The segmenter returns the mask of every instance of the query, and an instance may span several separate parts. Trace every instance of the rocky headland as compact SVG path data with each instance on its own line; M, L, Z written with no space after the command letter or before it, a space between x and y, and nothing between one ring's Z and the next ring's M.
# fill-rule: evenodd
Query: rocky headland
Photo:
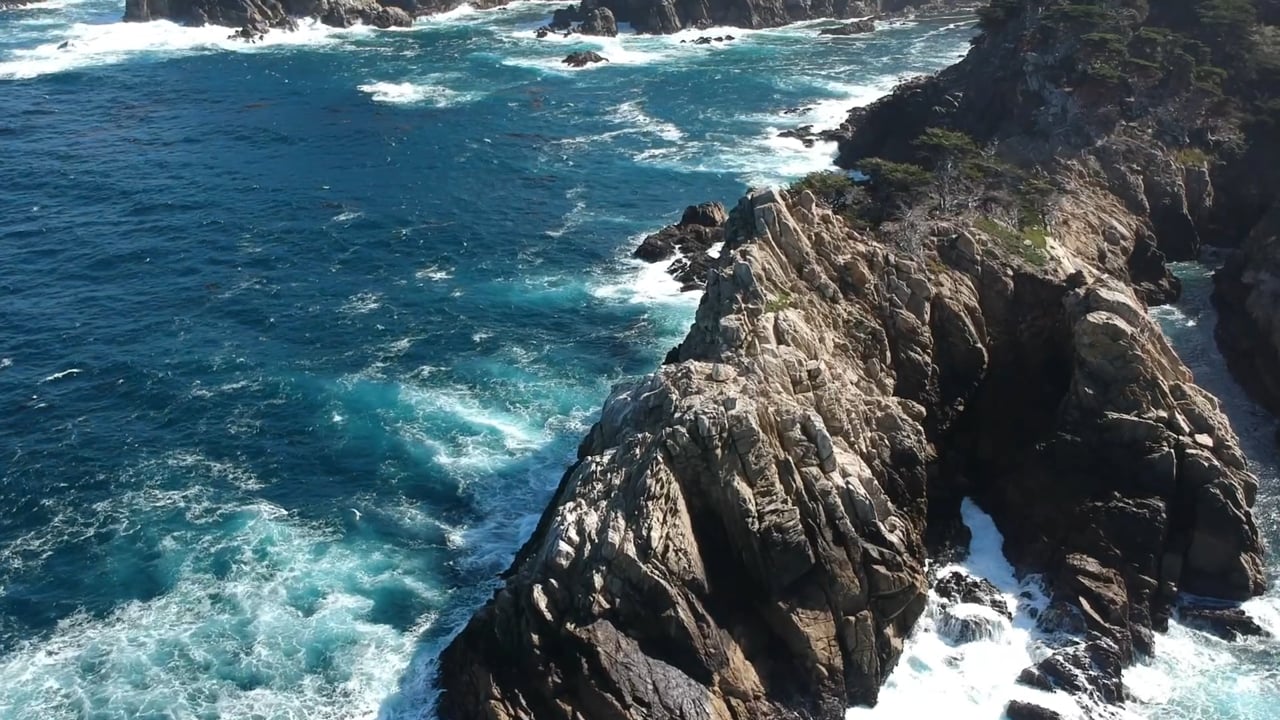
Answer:
M1219 283L1224 325L1238 312L1250 343L1274 338L1275 217L1265 179L1241 182L1264 159L1270 136L1257 130L1273 107L1266 28L1246 0L1147 3L1127 0L997 0L980 13L983 32L966 60L935 77L912 81L881 102L852 114L841 139L839 164L860 174L820 173L783 190L752 191L727 215L714 205L691 207L679 223L646 239L637 255L666 263L679 255L708 265L694 325L657 372L616 388L502 586L441 657L442 719L836 719L848 705L873 705L931 591L944 603L978 603L1001 615L990 587L961 578L929 578L929 559L966 543L960 502L969 497L993 517L1015 569L1043 576L1052 600L1039 622L1063 641L1017 679L1030 686L1071 691L1089 708L1124 702L1123 668L1152 647L1185 593L1239 602L1264 591L1263 549L1251 510L1259 488L1217 399L1199 387L1148 315L1147 306L1176 299L1180 287L1166 266L1235 231L1248 240ZM1185 616L1229 638L1255 629L1238 610L1186 608ZM1006 710L1011 717L1054 717L1051 711L1018 701ZM958 616L949 629L960 639L985 631Z

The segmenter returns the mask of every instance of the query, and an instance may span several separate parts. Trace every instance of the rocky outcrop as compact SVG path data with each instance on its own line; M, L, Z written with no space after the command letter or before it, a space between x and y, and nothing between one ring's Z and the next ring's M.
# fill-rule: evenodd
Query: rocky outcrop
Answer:
M608 59L592 51L579 51L569 54L561 62L575 68L581 68L588 65L603 62L609 62Z
M875 31L876 25L873 19L868 18L855 21L851 23L830 28L824 28L818 31L818 35L823 36L850 36L870 33Z
M126 0L124 20L139 22L162 19L193 26L222 25L249 31L247 36L259 35L271 29L292 29L297 18L316 18L325 24L337 27L348 27L361 23L381 28L410 26L415 16L451 10L463 4L461 0L316 0ZM506 0L478 0L470 3L479 7L493 7L504 4Z
M940 635L955 644L961 644L981 639L991 639L999 636L1012 620L1012 613L1006 600L999 590L987 580L962 572L953 570L944 574L934 583L933 590L938 600L934 610L937 614L937 628Z
M579 33L587 35L604 36L612 37L618 35L618 30L615 18L611 10L605 7L600 7L587 12L582 22L577 29Z
M641 709L654 718L839 718L847 704L872 704L925 600L926 525L956 513L951 499L970 494L993 514L1016 566L1054 576L1054 598L1078 616L1091 644L1057 654L1027 674L1027 682L1056 687L1094 671L1080 690L1113 700L1120 667L1169 612L1177 589L1240 599L1262 590L1261 546L1249 511L1257 486L1214 399L1196 387L1124 280L1125 247L1099 256L1096 245L1108 226L1130 247L1143 224L1104 196L1075 199L1059 208L1048 264L1032 266L974 228L943 224L922 229L922 247L903 248L852 230L810 194L769 191L744 198L725 224L725 248L710 273L694 326L660 372L615 389L544 516L493 600L475 616L442 656L442 718L627 718Z
M868 172L857 184L839 172L808 178L790 191L752 192L724 220L715 209L690 209L681 223L647 238L636 254L656 261L721 237L692 329L657 372L615 388L542 518L493 597L452 642L441 658L442 720L501 719L835 720L852 704L872 704L927 602L929 549L956 543L962 500L969 497L992 516L1014 569L1043 576L1050 599L1037 621L1060 642L1017 679L1036 688L1065 690L1104 703L1124 702L1123 671L1166 625L1180 592L1237 602L1263 591L1262 546L1251 509L1259 489L1217 400L1199 388L1149 316L1146 303L1177 294L1163 260L1194 253L1219 195L1193 144L1228 128L1206 103L1192 66L1154 80L1101 73L1088 43L1115 43L1110 35L1060 31L1085 13L1051 1L1000 4L967 60L936 78L908 83L889 99L851 115L839 161ZM997 631L1009 620L1007 601L982 582L943 577L934 587L936 617L955 643ZM1100 11L1120 40L1169 36L1140 30L1145 18L1128 3ZM692 9L667 3L646 29L660 31L713 20L708 4ZM1009 703L1010 717L1053 718L1044 707ZM756 12L750 22L773 23L767 6L749 4L733 12ZM1248 628L1236 616L1213 616L1224 627Z
M1273 413L1280 413L1280 204L1278 204L1253 228L1240 252L1232 254L1215 276L1214 302L1219 314L1219 321L1215 329L1216 338L1232 373L1251 395Z
M719 203L706 203L686 208L680 221L646 237L632 254L635 258L649 262L671 262L666 271L680 282L684 291L701 289L714 260L710 251L724 240L723 226L727 218L724 206Z
M673 33L684 29L729 26L748 28L776 27L799 21L827 18L860 18L887 13L903 13L925 8L950 9L973 6L978 3L968 0L582 0L580 5L557 11L550 28L564 31L573 23L581 22L591 10L598 7L610 10L618 22L628 23L639 33Z

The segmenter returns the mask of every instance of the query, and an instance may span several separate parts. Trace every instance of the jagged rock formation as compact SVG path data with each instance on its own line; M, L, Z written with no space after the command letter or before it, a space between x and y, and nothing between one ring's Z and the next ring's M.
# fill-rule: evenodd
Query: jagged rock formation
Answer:
M1237 601L1263 591L1262 547L1251 510L1258 488L1217 400L1199 388L1148 316L1146 304L1177 296L1164 260L1196 253L1222 197L1202 144L1236 129L1210 98L1213 73L1193 59L1156 78L1140 73L1149 41L1183 47L1184 40L1124 2L1000 1L983 18L989 29L962 64L850 117L839 160L870 175L859 185L836 173L744 198L721 226L725 247L710 267L694 326L658 372L615 389L539 524L493 597L441 657L443 720L650 718L745 720L840 718L847 704L869 704L901 653L903 639L925 606L929 550L954 539L962 498L971 497L996 521L1015 569L1043 574L1052 598L1039 623L1077 638L1020 675L1024 683L1121 703L1123 667L1153 648L1152 632L1164 628L1180 591ZM657 255L680 244L678 227L641 247ZM1010 716L1049 719L1054 713L1032 705L1010 704ZM990 593L955 582L942 590L962 599ZM1132 63L1134 76L1118 75L1101 62ZM1081 32L1079 18L1115 33Z
M1223 269L1216 274L1213 299L1220 319L1215 331L1217 340L1232 373L1253 396L1273 413L1280 413L1280 205L1277 205L1250 233L1240 253L1229 258Z
M926 6L937 9L971 6L977 3L966 0L583 0L579 6L556 11L562 25L566 21L577 22L594 8L601 7L609 9L619 22L629 23L638 33L671 33L688 28L702 28L719 25L752 28L776 27L799 21L823 18L859 18L886 13L899 13Z
M163 19L194 26L211 24L248 29L251 35L259 35L273 28L292 29L297 18L311 17L331 26L344 27L362 23L382 28L411 25L414 16L451 10L463 4L462 0L126 0L124 20L140 22ZM474 0L469 3L481 7L494 7L504 4L506 0Z
M702 288L709 269L715 260L709 252L724 239L723 225L728 218L722 203L705 203L686 208L680 221L646 237L632 254L635 258L649 262L671 261L666 271L682 283L682 290L688 291Z
M575 68L581 68L591 64L603 62L609 62L608 59L592 51L578 51L572 53L562 60L562 63Z
M1049 267L1032 269L975 231L939 225L929 234L923 256L857 233L805 192L794 198L772 191L745 198L726 224L726 248L710 275L694 326L660 372L616 390L503 587L442 656L443 718L626 718L727 718L838 718L846 704L872 703L925 599L925 523L958 491L975 494L992 510L1022 567L1059 574L1055 595L1083 615L1083 624L1125 661L1158 616L1167 616L1176 588L1240 599L1262 590L1261 547L1249 513L1257 486L1214 399L1198 389L1124 282L1094 259L1102 230L1116 224L1122 242L1134 243L1141 225L1117 205L1066 205Z

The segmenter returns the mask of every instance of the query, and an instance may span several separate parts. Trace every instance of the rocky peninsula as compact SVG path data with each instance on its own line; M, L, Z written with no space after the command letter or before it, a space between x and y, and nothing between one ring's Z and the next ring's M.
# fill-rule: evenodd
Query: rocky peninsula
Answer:
M848 705L872 705L929 598L929 558L966 544L960 501L970 497L994 518L1017 571L1042 574L1053 599L1040 624L1072 638L1018 678L1028 685L1066 690L1094 703L1124 703L1123 668L1152 647L1184 593L1239 602L1264 591L1262 546L1251 509L1259 489L1218 401L1199 386L1148 316L1147 306L1176 299L1180 288L1165 262L1195 257L1203 243L1244 244L1218 285L1225 337L1276 350L1274 173L1259 172L1273 139L1280 62L1267 14L1246 0L1150 3L1121 0L997 0L980 12L982 32L965 61L935 77L911 81L872 107L854 111L842 133L838 163L859 173L823 172L784 190L752 191L724 218L713 205L696 209L640 249L664 261L686 246L708 257L705 287L692 329L659 371L615 388L537 527L492 597L441 656L441 718L839 719ZM1274 392L1274 362L1245 363L1260 393ZM941 598L983 594L944 578L933 591ZM1055 718L1050 710L1017 702L1008 711L1019 717ZM1205 612L1203 622L1220 627L1239 615ZM718 258L703 248L723 240Z

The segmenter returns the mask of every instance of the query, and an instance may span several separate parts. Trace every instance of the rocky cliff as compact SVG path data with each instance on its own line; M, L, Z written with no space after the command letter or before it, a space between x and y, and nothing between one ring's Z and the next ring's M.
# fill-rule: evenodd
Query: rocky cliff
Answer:
M1258 487L1215 400L1195 386L1122 276L1124 252L1143 232L1142 221L1103 195L1063 202L1044 266L1033 266L982 231L943 223L930 227L917 248L902 248L856 231L809 193L768 192L744 198L727 223L725 251L712 271L693 328L662 370L613 392L530 542L521 550L502 588L442 656L443 718L838 718L848 704L871 704L925 601L926 536L954 525L960 496L980 497L1009 536L1007 549L1021 568L1050 574L1061 621L1090 632L1124 659L1150 647L1150 630L1167 618L1177 589L1241 600L1262 590L1261 548L1249 509ZM1092 260L1107 232L1119 246L1111 263Z
M1280 204L1276 204L1253 229L1245 241L1241 252L1230 257L1215 277L1214 301L1219 310L1220 321L1216 328L1216 337L1232 372L1252 395L1273 413L1280 413Z
M992 515L1006 539L1005 552L1020 572L1043 573L1054 599L1041 624L1079 637L1019 676L1022 682L1121 703L1123 665L1152 648L1151 633L1163 628L1181 591L1239 601L1263 591L1262 550L1251 510L1258 488L1216 399L1199 388L1146 313L1147 302L1165 302L1179 292L1164 260L1195 255L1227 191L1213 183L1219 139L1240 137L1228 105L1236 75L1214 66L1214 49L1181 34L1170 5L1082 0L998 0L982 14L985 32L965 61L935 78L909 83L887 100L850 116L839 162L863 173L857 183L838 173L812 176L791 189L751 194L713 230L679 226L655 237L651 251L723 236L725 247L710 269L694 325L660 371L616 389L502 587L442 655L440 712L444 720L538 718L840 718L846 705L873 703L925 601L929 553L960 540L959 503L970 496Z

